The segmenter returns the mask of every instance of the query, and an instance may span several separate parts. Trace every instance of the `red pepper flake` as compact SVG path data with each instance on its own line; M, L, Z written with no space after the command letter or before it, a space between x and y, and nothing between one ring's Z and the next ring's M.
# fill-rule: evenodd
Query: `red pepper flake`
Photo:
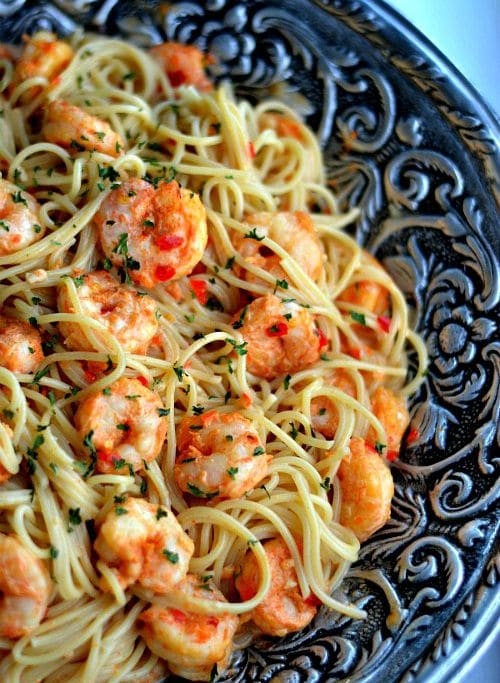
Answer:
M181 85L186 82L186 74L181 70L176 70L172 71L168 71L167 73L170 83L172 87L177 87Z
M145 376L138 376L137 378L138 380L143 386L148 387L149 387L149 383Z
M266 329L266 334L270 337L280 337L285 336L288 332L288 324L280 322L273 325Z
M317 596L313 593L311 593L308 598L304 599L304 603L309 606L317 607L322 604L321 603L321 602Z
M372 445L365 442L365 450L372 455L379 455L377 451Z
M248 145L248 152L251 159L252 157L252 159L256 157L256 152L254 147L253 142L249 142Z
M316 328L316 333L319 339L319 349L321 349L329 345L329 340L327 336L324 333L321 328Z
M158 281L163 282L167 281L171 279L175 276L176 272L175 268L168 265L164 266L160 265L156 267L155 276Z
M169 235L162 235L158 236L155 240L155 244L159 247L160 250L166 251L171 250L180 246L185 242L182 236L174 234Z
M194 279L190 279L189 283L192 290L200 304L205 305L208 299L207 292L208 285L206 281Z
M388 333L390 328L391 320L391 319L385 316L379 316L378 315L377 320L378 325L383 332Z
M179 610L174 608L170 608L170 613L175 620L182 623L187 621L187 615L183 612Z
M417 429L413 428L412 428L409 433L407 439L407 443L410 444L417 440L418 439L420 435Z
M213 616L211 616L207 618L207 624L211 626L216 627L219 625L219 619Z
M398 451L392 450L390 451L388 451L386 455L386 459L391 462L395 461L398 457L399 454Z

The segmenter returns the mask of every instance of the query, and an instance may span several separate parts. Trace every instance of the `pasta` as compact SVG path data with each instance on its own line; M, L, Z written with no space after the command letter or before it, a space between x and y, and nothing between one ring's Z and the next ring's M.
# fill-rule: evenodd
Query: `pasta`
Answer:
M255 106L236 100L228 84L212 89L197 50L168 44L147 52L120 40L76 34L67 44L46 33L31 38L17 62L7 48L1 53L0 184L0 411L0 556L0 589L14 599L0 603L1 681L155 681L170 671L195 680L212 680L228 663L232 649L247 646L258 631L280 636L308 624L320 604L356 619L364 612L334 595L364 540L387 520L393 488L386 461L396 457L408 420L404 399L416 391L426 367L425 346L410 326L406 301L390 277L344 230L358 215L356 208L343 214L327 181L316 137L289 107L269 99ZM14 565L22 567L26 552L32 560L22 611L8 579ZM297 614L285 610L283 575L292 581ZM407 349L416 351L418 369L408 372ZM23 623L14 631L12 609Z

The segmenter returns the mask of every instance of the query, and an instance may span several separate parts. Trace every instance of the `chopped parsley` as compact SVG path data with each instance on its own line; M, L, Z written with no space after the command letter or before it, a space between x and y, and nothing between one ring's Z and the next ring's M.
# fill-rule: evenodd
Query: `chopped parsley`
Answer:
M260 446L259 446L254 449L253 454L254 457L257 456L264 454L265 452L264 448L263 448Z
M351 310L350 313L351 318L356 322L362 325L366 326L366 319L364 314L356 312Z
M162 554L173 564L177 564L179 560L179 556L178 553L173 552L167 549L163 549Z
M159 520L162 518L169 516L167 511L160 507L158 507L156 513L156 519Z
M80 513L80 508L70 508L68 512L70 524L74 526L76 526L82 523L82 519Z
M248 309L248 305L246 305L241 311L239 319L232 324L233 329L238 329L242 327L243 326L243 322Z
M238 467L232 467L226 470L228 475L229 475L232 480L235 480L235 475L238 473L239 469Z
M248 233L245 233L244 238L251 239L253 239L257 241L261 241L265 239L265 235L263 236L258 235L256 231L256 228L251 229Z

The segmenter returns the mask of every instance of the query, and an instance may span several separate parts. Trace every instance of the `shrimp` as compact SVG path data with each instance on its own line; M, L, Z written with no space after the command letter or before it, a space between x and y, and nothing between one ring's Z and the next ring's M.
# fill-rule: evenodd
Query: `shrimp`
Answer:
M409 422L409 414L406 405L406 401L404 397L396 394L388 388L381 386L374 391L371 397L371 405L374 415L378 418L385 430L387 437L387 455L389 459L393 459L399 453L402 437L408 426ZM367 442L374 445L377 440L376 434L374 429L370 428L367 437Z
M214 61L212 57L207 57L196 47L173 42L168 42L151 48L150 53L152 57L156 60L167 75L172 87L177 87L183 84L192 85L202 92L207 92L213 89L213 85L206 75L204 66Z
M88 441L90 437L98 458L96 468L99 472L112 473L128 473L131 466L135 472L141 470L145 463L152 462L160 453L167 431L166 419L161 415L162 403L158 395L143 385L139 380L122 377L110 386L105 394L102 390L88 395L80 404L75 414L75 425L82 439Z
M278 212L274 213L264 212L249 215L245 220L256 232L258 236L265 236L273 240L287 252L313 281L318 281L323 271L324 252L315 227L309 215L301 211L295 212ZM281 258L268 248L262 245L259 240L249 238L240 233L233 233L232 240L234 247L244 258L247 263L260 267L269 273L277 280L286 279L287 275L280 265ZM258 277L240 267L235 273L245 278L246 282L263 283Z
M293 302L285 302L273 295L266 295L255 300L235 315L234 320L241 323L240 331L248 345L247 368L250 373L271 380L279 375L296 372L317 361L320 354L320 340L312 316L305 310Z
M47 569L44 562L27 549L14 537L0 534L0 637L16 639L26 635L38 626L45 616L52 590L52 583Z
M259 605L250 612L249 616L260 630L269 635L282 637L289 633L301 630L315 617L317 601L314 595L305 600L300 591L294 566L294 561L286 544L281 538L275 538L263 544L271 573L271 585L268 593ZM235 584L242 600L249 600L256 594L259 586L259 569L253 552L247 552L244 558L240 574L236 579Z
M279 138L290 137L302 142L304 141L301 124L293 119L283 114L272 112L266 112L259 118L260 129L263 130L269 129L274 130Z
M130 497L123 502L117 502L107 515L100 529L94 545L95 549L104 562L110 567L123 589L135 583L156 593L166 593L183 580L187 573L189 563L194 551L194 543L182 529L173 513L162 507L137 498Z
M159 283L177 279L190 273L200 260L207 244L206 211L197 194L185 189L181 189L176 181L158 183L156 187L142 179L132 178L110 193L101 206L94 219L104 253L116 266L124 267L129 262L130 276L137 284L150 288Z
M123 152L125 145L123 138L111 128L108 123L76 106L64 101L53 101L48 105L42 132L45 140L63 147L74 154L84 151L94 151L114 157L120 156Z
M31 78L38 77L45 77L50 83L69 65L73 57L73 50L68 44L57 39L53 33L41 31L36 33L31 37L24 37L25 43L24 49L16 65L13 80L13 85L18 85ZM35 86L23 93L21 100L22 104L27 104L43 90L40 86Z
M77 295L83 314L101 323L113 335L127 353L145 353L158 329L158 322L156 318L156 303L150 296L141 296L133 289L120 283L106 271L94 271L78 277ZM94 350L93 346L86 336L81 326L75 323L62 322L58 325L68 347L75 350ZM75 313L74 307L67 289L63 284L59 290L58 305L60 312ZM105 340L98 330L93 330L95 336L105 344Z
M27 191L20 191L19 187L5 180L0 179L0 256L4 256L18 251L27 247L37 241L43 236L45 229L40 218L40 205Z
M355 437L350 440L350 454L342 459L337 474L340 483L341 495L340 522L343 526L350 528L362 543L379 529L385 525L391 514L391 503L394 493L394 487L392 475L390 470L378 453L361 438Z
M191 680L210 681L214 666L221 672L226 668L233 648L232 640L239 623L238 617L227 613L213 615L199 614L153 604L138 617L143 624L138 628L151 651L167 661L170 669L173 673ZM175 589L194 598L225 602L224 596L214 585L210 584L208 577L189 575Z
M44 357L40 333L36 329L26 322L16 319L7 317L0 314L0 365L15 373L33 373Z
M388 290L382 285L377 282L368 280L363 280L354 283L345 289L338 297L338 301L349 303L362 307L375 315L383 315L387 313L390 307L390 298ZM368 266L377 268L385 274L385 271L379 262L371 255L367 252L363 250L363 260Z
M311 401L311 419L314 430L321 432L326 439L333 439L337 430L339 419L333 400L325 396L318 396ZM356 385L353 378L349 373L342 369L334 369L331 374L326 379L326 383L341 390L349 396L356 397Z
M210 498L239 498L252 489L266 476L268 463L271 458L265 451L257 433L250 421L237 412L229 413L221 413L213 410L198 416L184 416L178 430L178 456L174 471L176 481L180 489L197 497Z

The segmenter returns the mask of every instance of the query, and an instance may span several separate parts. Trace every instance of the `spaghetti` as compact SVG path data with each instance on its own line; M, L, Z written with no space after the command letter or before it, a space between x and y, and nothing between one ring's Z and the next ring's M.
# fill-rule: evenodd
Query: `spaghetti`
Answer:
M0 678L5 681L159 681L168 669L194 680L207 680L225 667L233 647L245 647L259 630L278 636L300 628L314 616L318 603L356 619L363 611L333 595L357 555L360 541L386 522L393 482L383 459L395 458L408 421L404 399L417 389L426 365L425 345L410 328L406 301L387 273L342 230L359 215L356 209L342 214L326 180L317 139L287 105L269 99L256 106L235 100L229 85L212 90L196 50L172 45L148 52L116 39L76 35L66 44L48 34L36 34L16 63L7 50L2 58L0 141L2 212L0 236L1 363L0 423L0 543L19 542L15 563L27 551L40 575L50 574L46 613L16 635L0 625ZM289 576L303 623L281 621L280 571ZM407 347L416 350L419 368L408 381ZM0 586L5 596L9 589L9 567L0 560ZM133 546L139 524L143 545ZM358 480L348 470L355 457ZM156 548L153 563L145 548ZM26 589L30 605L38 599Z

